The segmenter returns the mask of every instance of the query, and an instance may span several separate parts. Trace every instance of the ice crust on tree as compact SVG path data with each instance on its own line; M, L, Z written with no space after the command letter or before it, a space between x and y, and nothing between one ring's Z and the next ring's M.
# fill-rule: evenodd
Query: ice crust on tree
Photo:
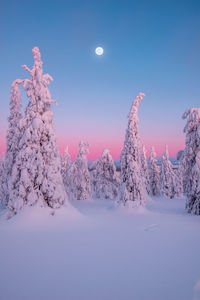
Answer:
M129 207L134 207L145 206L145 189L141 175L140 139L138 129L138 108L140 103L145 95L144 93L139 93L133 101L132 106L130 112L128 116L128 125L125 138L124 145L121 155L120 160L121 165L120 184L120 188L119 203Z
M15 213L25 205L33 205L37 203L41 205L57 208L64 204L66 200L66 195L61 174L61 161L57 146L53 122L53 114L51 104L56 102L52 99L47 85L54 79L48 74L43 74L41 55L38 47L34 47L32 51L34 58L34 64L31 71L26 65L21 66L30 73L30 79L23 80L23 86L28 96L29 102L25 110L24 118L20 122L20 128L23 128L21 137L17 145L16 156L11 175L8 179L10 186L9 193L8 206L9 210Z
M176 194L176 188L175 190L176 183L176 179L175 174L173 170L171 162L169 160L168 148L166 144L165 149L165 151L162 157L161 163L160 180L160 190L161 194L168 198L174 198Z
M117 197L118 193L119 183L119 179L117 174L115 165L112 157L108 149L104 149L102 153L102 157L97 161L94 168L91 173L92 177L94 193L97 198L106 198L113 199Z
M200 215L200 108L192 108L186 110L182 118L187 120L187 122L184 131L186 135L185 149L183 155L182 162L182 166L184 170L184 177L185 189L187 197L186 204L186 208L189 213Z
M156 156L156 155L154 147L151 147L151 149L149 159L149 173L150 187L150 191L151 195L156 196L160 194L160 169L158 165L157 167L156 161L157 163Z
M91 192L91 182L90 175L88 167L88 162L86 154L89 153L89 148L88 150L89 144L86 142L82 142L82 140L79 144L79 150L76 159L72 164L68 171L70 183L70 198L73 200L84 200L89 199L92 197Z

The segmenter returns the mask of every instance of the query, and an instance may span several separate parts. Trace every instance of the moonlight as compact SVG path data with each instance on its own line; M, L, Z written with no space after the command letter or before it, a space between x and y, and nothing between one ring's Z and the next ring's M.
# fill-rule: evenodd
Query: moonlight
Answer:
M95 49L95 53L100 56L103 54L104 50L102 47L98 47Z

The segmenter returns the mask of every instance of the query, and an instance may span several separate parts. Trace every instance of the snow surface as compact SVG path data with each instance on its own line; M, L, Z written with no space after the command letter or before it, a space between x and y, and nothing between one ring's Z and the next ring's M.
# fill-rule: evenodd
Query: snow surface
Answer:
M70 210L65 207L55 210L37 207L26 207L17 215L9 220L5 220L5 214L0 215L0 300L55 300L169 300L200 300L200 294L200 220L199 216L190 215L185 212L185 199L168 199L156 197L147 201L147 209L143 208L138 212L116 207L113 200L74 201L72 204L78 209Z

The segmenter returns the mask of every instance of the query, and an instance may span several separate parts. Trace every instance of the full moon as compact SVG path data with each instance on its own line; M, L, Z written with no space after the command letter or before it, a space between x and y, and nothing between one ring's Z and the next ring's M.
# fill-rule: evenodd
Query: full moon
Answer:
M95 49L95 53L98 55L102 55L104 51L102 47L98 47Z

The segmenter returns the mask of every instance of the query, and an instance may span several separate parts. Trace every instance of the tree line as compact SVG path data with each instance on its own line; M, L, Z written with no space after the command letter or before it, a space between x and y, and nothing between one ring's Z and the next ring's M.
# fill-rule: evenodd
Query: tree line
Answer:
M88 166L87 154L89 150L89 144L81 141L76 159L72 162L67 147L63 157L58 150L53 121L52 103L57 103L51 97L48 86L53 79L49 74L43 74L41 55L38 46L32 49L34 60L33 68L29 69L26 65L21 66L29 73L29 79L18 79L13 82L11 87L9 124L6 139L7 146L5 158L0 161L0 207L8 212L8 219L19 212L25 205L32 206L38 203L42 206L46 206L56 209L72 200L84 200L94 197L116 199L117 204L133 208L146 205L147 195L154 196L162 195L168 198L181 197L184 193L186 197L186 208L189 213L200 215L200 108L187 109L183 116L187 121L184 130L186 137L186 143L177 170L174 169L170 161L167 145L161 161L161 168L157 163L154 147L151 148L149 160L147 162L145 146L141 147L139 132L138 107L146 94L140 92L133 101L129 114L123 149L120 158L120 172L117 172L113 159L108 149L104 149L101 157ZM21 104L20 87L24 89L28 98L28 103L23 112Z

